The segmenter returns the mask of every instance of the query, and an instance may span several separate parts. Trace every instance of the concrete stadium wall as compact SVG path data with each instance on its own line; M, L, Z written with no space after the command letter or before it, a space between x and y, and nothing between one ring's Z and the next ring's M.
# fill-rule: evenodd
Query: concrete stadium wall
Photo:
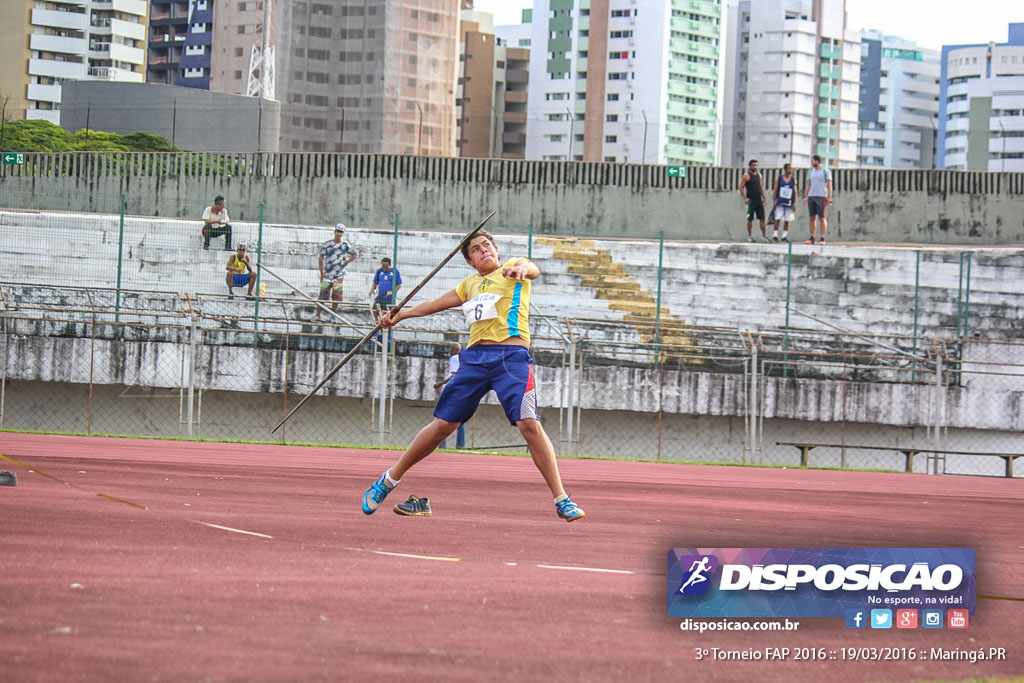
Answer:
M538 233L577 236L650 238L663 231L668 239L737 240L745 237L744 207L737 191L743 168L692 168L686 178L667 178L663 166L592 163L462 159L375 155L239 154L229 173L224 165L182 168L174 165L175 174L151 175L111 166L107 157L91 153L29 156L24 166L8 168L0 181L0 207L101 212L116 211L119 195L127 196L128 213L151 216L195 217L215 194L227 196L236 220L254 220L262 202L268 221L329 225L339 220L357 224L364 219L399 214L406 226L448 229L474 225L490 210L496 211L493 229L523 231L531 224ZM1024 243L1024 173L839 169L834 172L836 202L828 214L832 240L864 242L999 245ZM800 206L793 231L797 238L806 233L807 211ZM168 167L154 163L145 165L149 172ZM801 169L796 178L801 187L805 173ZM765 182L775 181L770 170Z
M167 413L159 419L149 416L145 401L120 402L110 418L138 434L180 434L179 411L189 344L154 342L123 342L100 339L6 335L4 373L7 387L45 383L37 390L26 389L26 397L48 392L49 399L34 398L38 408L19 405L16 412L40 423L3 425L20 429L56 427L69 421L60 415L73 403L67 398L54 402L62 387L139 387L165 391L162 410ZM650 423L660 410L669 420L669 439L692 439L691 432L680 427L695 418L722 418L722 432L712 438L743 444L746 407L744 375L670 369L636 368L586 366L578 385L580 404L587 426L587 451L596 454L618 453L638 457L650 452L651 435L639 423ZM281 417L285 382L291 395L305 395L332 365L327 353L229 346L205 346L198 356L196 386L203 389L205 405L216 406L230 428L216 432L219 438L262 438ZM894 434L922 428L934 418L932 385L767 378L765 390L765 419L814 425L815 442L844 422L864 424L874 442L890 427ZM288 435L291 440L324 440L308 436L332 425L330 435L341 443L370 443L368 402L376 392L374 357L359 354L325 386L323 393ZM945 389L945 423L951 430L995 430L1017 435L1015 449L1024 449L1024 389L977 377L966 387ZM422 420L405 421L391 442L405 445L427 420L436 395L433 383L443 378L446 363L432 358L399 355L396 360L396 399L420 412ZM556 411L565 401L566 369L536 364L539 407ZM492 393L488 395L481 421L493 423L487 432L506 422ZM300 426L303 422L310 426L305 438ZM972 450L969 441L959 449Z

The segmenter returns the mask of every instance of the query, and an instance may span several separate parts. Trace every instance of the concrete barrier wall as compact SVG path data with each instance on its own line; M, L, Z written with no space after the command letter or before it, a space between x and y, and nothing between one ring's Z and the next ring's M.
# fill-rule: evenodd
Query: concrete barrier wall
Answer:
M399 214L406 226L447 229L471 226L490 210L497 211L494 229L525 231L531 224L538 233L600 237L653 237L663 230L667 238L727 240L745 238L744 206L737 192L743 168L692 168L686 178L668 178L662 166L591 163L461 159L375 155L249 154L213 157L205 161L179 155L110 155L83 153L54 155L29 155L25 165L5 169L0 182L0 207L105 212L116 211L120 195L126 195L128 214L195 218L216 194L227 196L235 220L254 220L261 202L270 221L322 225ZM1024 173L839 169L834 172L836 201L829 213L830 237L835 241L983 245L1024 244ZM800 237L806 232L807 211L800 206L795 220L794 235ZM804 183L804 170L797 172L798 187ZM774 171L767 172L766 183L774 182Z
M6 343L6 380L179 389L187 384L185 368L189 345L158 342L128 342L83 338L10 336ZM586 366L575 388L583 411L611 411L635 414L660 412L668 414L743 418L747 413L745 376L740 374L600 366ZM837 380L767 378L765 382L765 417L816 423L852 422L899 427L927 426L934 418L934 387L923 384L844 382ZM204 346L198 357L196 384L202 391L281 394L286 385L291 394L306 394L333 365L327 353L231 346ZM1018 384L1013 390L976 380L969 388L944 388L945 424L953 428L1006 430L1024 435L1024 391ZM433 383L444 378L445 364L436 359L416 356L397 356L395 398L430 403L437 399ZM357 356L322 389L324 397L369 398L377 394L375 358L367 353ZM539 405L550 409L565 405L567 370L538 363L535 367ZM497 406L493 393L483 403ZM855 401L844 400L844 395L857 396Z

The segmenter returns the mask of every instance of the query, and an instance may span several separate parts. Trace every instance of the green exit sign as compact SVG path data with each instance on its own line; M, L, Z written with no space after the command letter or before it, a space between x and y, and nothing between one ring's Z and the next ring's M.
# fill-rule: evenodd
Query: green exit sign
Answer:
M687 174L687 168L684 166L667 166L667 177L676 177L685 178Z
M2 158L3 164L25 164L25 157L24 153L3 153Z

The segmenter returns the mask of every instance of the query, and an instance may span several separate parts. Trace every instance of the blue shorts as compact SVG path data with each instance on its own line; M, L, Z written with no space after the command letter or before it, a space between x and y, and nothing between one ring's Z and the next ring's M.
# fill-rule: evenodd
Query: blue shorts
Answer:
M247 273L243 274L237 274L237 273L233 275L233 287L241 287L246 285L250 282L251 274Z
M523 419L538 419L536 392L532 366L533 361L528 349L524 347L507 345L478 345L463 350L459 356L460 363L458 371L446 384L433 414L436 418L455 423L464 423L472 417L480 401L490 389L495 391L509 421L513 425Z

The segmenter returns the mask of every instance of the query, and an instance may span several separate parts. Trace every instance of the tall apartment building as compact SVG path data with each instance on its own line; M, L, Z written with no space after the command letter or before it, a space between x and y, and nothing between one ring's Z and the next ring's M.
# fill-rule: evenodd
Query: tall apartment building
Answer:
M280 3L277 48L277 98L282 104L281 151L337 151L455 156L455 107L459 36L459 0L367 0L342 2L330 0L285 0Z
M917 47L915 43L893 36L882 35L880 31L861 31L860 107L858 141L858 166L893 168L934 168L939 98L939 52Z
M947 45L942 47L938 131L940 168L964 170L1024 171L1024 23L1010 23L1008 42L971 45Z
M6 38L0 46L0 98L7 98L7 116L16 118L45 119L58 125L62 82L89 79L112 81L144 82L148 0L3 0L0 4L0 23L4 28Z
M166 84L242 95L246 95L255 26L263 20L264 0L150 0L150 39L147 72L148 82ZM270 4L265 7L271 12L276 5ZM268 23L274 25L274 17L270 15Z
M648 0L642 3L631 0L535 0L532 15L530 86L526 153L528 158L708 165L715 163L721 19L721 0Z
M150 28L149 53L147 57L147 82L161 84L177 84L180 63L185 50L185 42L189 29L193 22L212 21L212 0L200 10L196 10L196 0L150 0L149 24ZM208 61L200 83L193 75L190 86L208 90L209 85ZM204 19L203 14L210 15Z
M458 86L456 94L456 146L459 156L470 157L524 159L525 154L528 96L528 76L530 53L528 48L510 46L495 34L492 14L463 9L461 19L461 33Z
M811 156L817 154L829 165L855 165L857 157L857 131L861 48L859 34L845 27L845 0L744 0L729 9L728 68L725 111L730 115L723 123L726 142L722 160L725 164L745 166L748 159L757 158L762 166L779 166L788 162L800 167L809 165Z

